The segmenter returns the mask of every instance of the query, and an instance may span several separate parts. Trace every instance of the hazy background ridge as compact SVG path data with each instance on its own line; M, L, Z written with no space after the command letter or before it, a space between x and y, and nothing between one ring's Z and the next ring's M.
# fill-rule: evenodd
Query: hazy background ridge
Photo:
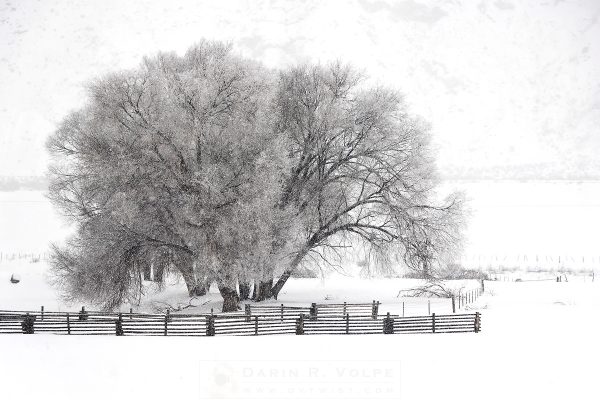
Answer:
M169 6L162 2L78 1L26 1L4 0L0 7L0 175L43 176L47 164L43 141L68 111L81 106L85 98L84 84L93 77L115 69L133 67L146 55L161 50L182 52L202 37L232 41L238 51L275 67L304 60L326 61L337 58L356 64L381 83L390 83L404 92L412 110L432 123L442 174L453 178L504 178L589 179L600 178L600 162L595 154L600 145L600 47L596 38L600 36L600 3L593 1L416 1L357 0L353 1L239 1L233 2L185 1Z

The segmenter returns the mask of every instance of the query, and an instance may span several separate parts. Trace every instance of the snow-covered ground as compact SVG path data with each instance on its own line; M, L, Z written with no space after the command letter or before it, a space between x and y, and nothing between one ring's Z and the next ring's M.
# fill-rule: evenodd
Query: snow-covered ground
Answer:
M420 399L424 398L475 399L537 398L542 399L595 399L597 395L598 329L600 325L600 285L589 282L486 282L487 292L470 308L480 310L483 316L482 331L477 334L328 336L226 337L195 338L131 337L73 337L42 335L0 335L0 382L2 398L77 399L141 398L234 399ZM355 281L354 290L361 290L365 298L381 297L381 292L373 292L374 286L365 289L361 281ZM332 296L342 296L332 286L325 290Z
M159 399L183 397L187 399L284 399L289 398L336 399L340 398L387 399L504 399L509 398L572 399L597 399L598 329L600 325L600 278L592 282L589 275L568 276L569 282L535 281L534 279L553 279L553 273L535 274L519 271L499 277L508 281L486 282L486 294L466 309L482 312L482 331L477 334L329 336L225 337L200 338L104 337L66 337L46 335L0 335L0 399L94 399L127 398ZM499 256L529 250L529 254L553 254L555 262L559 254L586 254L584 268L597 268L599 260L594 237L590 233L599 225L600 207L594 202L600 185L559 184L552 189L527 189L528 185L518 183L493 186L481 183L468 186L474 210L469 231L467 249L497 249ZM0 193L0 249L5 256L0 262L0 309L15 309L78 310L82 304L66 304L50 284L45 260L7 259L5 254L45 252L49 241L60 240L70 228L58 219L40 192ZM381 311L401 314L402 300L397 294L417 281L382 278L363 280L351 277L330 276L325 279L294 279L287 283L277 303L306 304L311 302L382 301ZM173 279L164 292L157 293L149 286L147 295L137 309L148 311L166 305L188 304L183 282ZM213 293L192 303L198 306L185 312L201 312L220 307L220 295ZM406 315L427 313L427 299L406 307ZM432 301L432 313L449 312L448 301ZM455 282L466 289L477 287L477 282ZM20 284L8 283L13 272L21 276ZM545 265L542 257L539 267L559 268L559 264ZM512 193L521 194L512 204Z
M451 303L449 299L426 299L404 298L405 294L400 292L424 284L418 279L387 279L383 278L363 279L332 274L323 279L290 279L284 287L277 301L271 299L271 303L308 306L312 302L322 303L363 302L369 303L373 300L381 301L380 313L391 312L399 315L403 315L403 302L405 315L425 315L430 311L438 314L451 312ZM0 310L39 310L42 305L48 311L77 311L83 305L90 309L98 309L94 305L83 303L68 303L62 299L58 290L52 284L52 278L45 260L34 262L27 259L0 262ZM194 307L184 308L185 313L201 313L214 309L216 313L222 306L222 299L214 285L208 295L190 301L183 280L176 276L169 276L164 290L159 290L153 283L147 282L146 293L140 304L123 304L122 310L127 311L131 306L135 311L148 312L164 311L167 307L182 308L190 304ZM450 281L448 286L464 292L479 287L477 281ZM10 279L14 273L22 280L17 284L11 284Z
M600 326L600 283L569 276L569 282L541 281L507 282L486 282L486 293L465 310L482 312L482 331L477 334L342 336L215 337L209 338L95 337L65 337L46 335L0 335L0 374L1 398L87 399L130 398L159 399L181 397L199 399L303 399L413 399L442 397L447 399L564 398L594 398L598 351L596 335ZM419 284L416 280L388 279L363 280L339 276L326 279L291 279L278 301L288 304L335 301L382 301L382 311L401 312L402 298L397 298L398 290ZM48 281L46 262L17 261L0 263L0 308L36 309L43 304L48 309L76 309L80 306L64 304ZM183 285L173 280L164 293L150 293L140 308L149 308L152 301L187 302ZM211 293L206 299L210 303L185 312L219 306L219 294ZM450 312L443 300L432 302L432 312ZM421 307L407 308L412 314L426 314L426 300L422 300ZM20 284L10 284L9 276L17 272L21 278ZM468 289L478 285L474 282L453 282Z

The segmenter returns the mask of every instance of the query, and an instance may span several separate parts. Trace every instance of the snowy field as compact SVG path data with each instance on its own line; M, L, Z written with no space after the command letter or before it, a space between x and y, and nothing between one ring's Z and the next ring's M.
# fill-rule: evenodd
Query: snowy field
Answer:
M183 338L143 337L74 337L43 335L22 335L0 336L0 380L3 398L79 399L141 398L146 399L182 398L191 399L419 399L423 398L476 399L536 398L541 399L597 399L598 329L600 325L600 287L598 283L582 282L486 282L487 292L468 309L482 311L482 331L477 334L326 336L222 337ZM362 288L361 281L356 281L355 290L362 290L365 298L382 297L380 292ZM333 296L344 296L330 286L326 291Z
M323 279L290 279L281 292L278 300L269 300L270 303L308 306L311 302L324 303L341 303L345 301L353 303L371 303L374 299L383 302L380 313L389 312L402 315L403 301L405 315L425 315L430 311L438 314L451 312L451 303L449 299L425 299L405 298L403 291L422 285L423 281L416 279L387 279L383 278L363 279L333 274ZM82 305L91 310L98 309L94 305L83 303L72 304L64 301L52 283L52 279L46 261L32 262L26 259L0 262L0 309L9 310L39 310L42 305L48 311L79 311ZM164 312L167 307L177 308L193 305L183 310L186 313L204 313L214 309L215 313L221 310L223 300L214 284L209 294L190 301L183 280L176 276L169 276L165 289L160 292L153 282L146 282L146 293L140 304L124 304L121 309L127 312L131 306L136 312ZM478 288L478 281L451 281L448 286L463 292ZM15 273L22 280L17 284L10 284L10 278Z
M399 90L408 107L401 112L420 117L431 127L431 146L442 176L462 179L441 181L438 194L464 190L469 208L461 266L486 272L495 280L485 282L485 294L459 311L482 313L481 332L449 334L277 336L237 337L121 337L0 334L0 400L39 400L351 399L505 400L600 399L598 379L600 316L600 183L599 130L600 120L600 0L510 1L403 0L287 1L268 0L211 2L205 0L155 1L4 0L0 8L0 309L61 311L98 310L94 304L66 302L52 284L47 257L50 243L62 243L74 227L60 218L42 191L1 191L45 174L50 155L43 144L68 112L84 107L88 82L111 71L129 70L159 50L179 53L203 38L230 42L236 51L271 68L338 60L350 63L370 77L366 82ZM416 279L382 278L360 279L356 269L364 260L344 261L344 271L329 272L321 279L290 279L273 304L382 302L379 311L408 316L451 313L450 299L405 298L400 293L424 283ZM122 311L162 312L167 308L189 313L219 312L223 300L214 286L207 295L189 300L183 280L168 274L164 291L147 281L140 304L122 304ZM461 294L480 287L479 281L450 281L446 285ZM509 180L501 177L569 178L574 180ZM9 283L15 274L21 282Z
M158 399L182 397L190 399L414 399L442 397L446 399L565 398L595 398L598 351L597 331L600 326L600 283L571 276L569 282L535 281L513 282L486 282L486 294L464 310L482 312L482 331L477 334L326 336L220 337L184 338L168 337L72 337L44 335L0 335L0 379L2 398L87 399L131 398ZM396 297L399 290L418 284L417 280L393 279L363 280L337 277L333 279L291 279L278 301L287 304L306 304L312 301L382 301L381 311L400 312L403 299ZM66 305L48 283L46 263L22 261L0 263L0 308L37 309L43 303L47 309L77 309L79 305ZM183 284L172 283L163 294L148 294L142 309L158 299L169 303L186 302ZM219 294L213 293L197 301L210 303L185 311L200 311L219 306ZM433 301L432 311L442 313L449 304ZM15 286L7 281L16 270L23 280ZM477 286L477 282L452 282L465 289ZM424 299L421 308L410 308L415 314L427 314Z
M508 281L486 282L486 294L466 310L482 312L482 331L476 334L328 336L226 337L179 338L147 337L71 337L44 335L0 336L0 399L139 399L185 398L190 399L418 399L430 398L459 399L597 399L597 375L600 284L585 275L569 276L569 282L534 281L530 279L552 279L554 274L531 274L523 270L504 275ZM489 185L481 183L468 185L474 211L468 233L467 252L512 255L528 250L531 254L586 255L584 268L596 268L599 256L595 238L588 235L600 225L600 208L596 203L600 184L579 185L571 182L532 190L520 183ZM69 230L39 192L0 193L0 251L5 253L44 253L49 241L60 241ZM417 281L381 278L365 280L349 277L331 276L327 279L293 279L285 286L277 303L306 304L311 302L382 301L381 312L401 313L402 298L397 297L399 291L414 285ZM48 310L78 310L82 304L66 304L50 284L45 261L3 259L0 263L0 308L38 310L42 304ZM182 282L173 279L164 292L158 293L148 286L148 295L136 309L148 311L168 305L189 304ZM185 312L201 312L220 307L220 295L213 293L192 303L196 305ZM407 308L407 315L427 313L426 299ZM439 304L432 300L432 313L448 312L449 302L442 300ZM466 290L477 287L477 282L453 282ZM16 285L8 283L12 273L20 274L21 282ZM521 193L517 199L507 193ZM561 265L537 265L557 268Z

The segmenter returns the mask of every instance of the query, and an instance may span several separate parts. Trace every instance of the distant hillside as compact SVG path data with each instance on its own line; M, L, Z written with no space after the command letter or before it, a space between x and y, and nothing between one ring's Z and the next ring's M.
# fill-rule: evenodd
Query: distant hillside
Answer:
M554 163L531 163L533 164L511 165L500 165L488 167L480 167L448 166L440 168L440 175L442 179L451 180L556 180L571 180L575 181L588 180L600 180L600 165L595 165L588 163L582 165L577 163L561 165Z
M600 180L600 167L596 168L590 167L576 167L570 168L567 166L561 170L557 169L555 164L526 164L524 165L512 165L498 166L483 168L470 168L462 166L448 166L440 168L440 178L443 180L542 180L569 180L573 181ZM44 176L0 176L0 192L10 192L22 190L28 190L43 191L47 190L48 182Z
M175 7L167 7L161 2L138 1L120 2L117 8L102 0L47 2L4 0L0 5L0 168L2 175L42 175L49 159L43 143L67 113L84 105L86 82L108 72L134 67L146 56L161 50L182 53L201 37L230 41L236 50L273 68L305 61L328 61L338 59L351 63L372 77L373 83L394 86L405 95L410 112L420 115L431 124L441 172L455 176L518 179L587 179L598 176L600 140L600 4L597 0L481 1L457 0L403 0L289 1L267 0L217 2L206 0L180 0Z
M7 192L7 191L30 190L36 190L41 191L47 189L48 183L45 177L41 176L0 176L0 191Z

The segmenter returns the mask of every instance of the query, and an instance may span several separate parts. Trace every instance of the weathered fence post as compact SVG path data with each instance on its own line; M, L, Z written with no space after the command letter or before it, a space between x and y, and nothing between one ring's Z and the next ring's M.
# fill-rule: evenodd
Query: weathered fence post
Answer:
M299 318L296 321L296 335L303 335L304 333L304 314L300 314Z
M285 320L284 319L284 304L281 304L281 321Z
M258 321L258 316L255 316L254 325L255 331L255 335L258 335L259 326Z
M485 286L484 279L481 279L481 293L484 293L485 291Z
M347 314L345 315L346 329L346 334L349 334L349 316L350 318L349 314Z
M45 320L44 319L44 307L42 304L41 309L41 321Z
M453 294L451 298L452 304L452 312L455 313L456 313L455 297Z
M168 334L168 325L169 317L168 312L165 316L164 321L164 336L167 336Z
M118 318L115 322L115 330L116 336L123 336L124 334L122 324L122 315L120 312Z
M406 316L405 315L405 303L403 300L402 305L402 317Z
M246 322L250 322L251 320L251 305L246 303L244 307L245 309Z
M214 336L215 334L215 317L213 314L206 316L206 335L209 336Z
M131 321L133 318L133 310L131 307L130 310L129 315L130 313L129 318Z
M475 333L478 333L480 330L480 313L476 311L475 316L474 329Z
M435 313L433 313L432 316L432 333L435 333L436 328L435 321Z
M84 306L82 306L82 310L79 313L79 319L80 321L84 321L88 320L88 312L86 311Z
M34 325L35 317L30 315L28 312L21 324L23 333L26 334L33 334L34 332Z
M373 300L372 311L372 319L377 319L379 306L380 305L379 301L377 301Z
M170 314L170 310L168 309L166 310L166 314L165 316L166 318L169 322L172 321L172 316Z
M312 320L316 320L318 312L316 303L312 303L309 312L309 319Z
M66 316L67 320L67 334L69 335L71 334L70 319L70 315L68 312Z
M393 334L394 332L394 320L395 319L391 318L389 311L383 321L383 333L386 334Z
M343 305L343 315L346 315L347 313L347 302L344 302Z
M431 303L429 299L428 302L428 315L431 315Z

